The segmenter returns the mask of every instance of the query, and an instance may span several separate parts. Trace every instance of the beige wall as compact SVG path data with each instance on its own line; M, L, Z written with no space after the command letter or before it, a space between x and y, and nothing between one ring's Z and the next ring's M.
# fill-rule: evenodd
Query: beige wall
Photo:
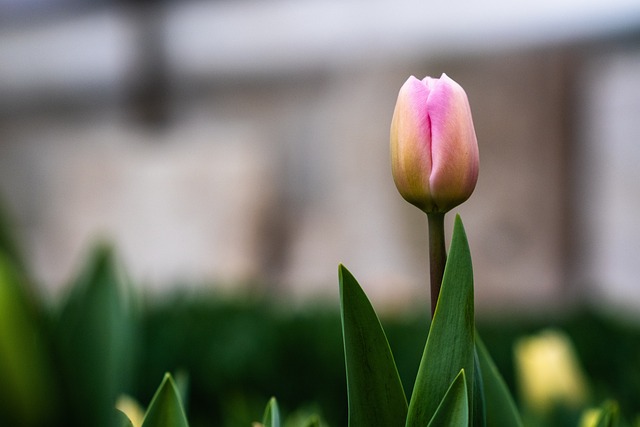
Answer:
M585 295L600 295L598 285L611 279L621 284L619 295L640 303L637 293L623 291L635 273L631 266L623 276L612 263L595 270L593 258L604 259L589 248L622 251L636 247L621 237L612 242L590 233L601 224L598 207L591 194L574 191L600 155L592 136L608 130L594 126L594 118L608 114L634 124L633 112L622 118L614 113L619 106L599 102L606 94L589 90L599 71L619 66L615 58L594 50L545 47L446 57L421 54L392 62L373 57L365 62L333 64L277 74L199 77L192 80L169 75L167 94L169 121L158 127L136 122L124 95L67 105L61 96L15 113L5 104L0 124L0 191L14 212L28 259L45 289L57 293L77 268L92 241L102 235L113 240L133 277L151 289L166 289L176 282L211 283L225 289L259 286L298 296L337 296L337 263L343 263L359 278L376 303L392 309L427 298L426 220L421 213L403 201L392 184L388 155L388 129L397 91L408 75L448 74L464 86L470 99L480 146L481 168L476 193L459 210L465 223L473 255L478 308L485 311L549 309L581 299ZM639 201L633 186L629 203L615 193L617 175L603 181L602 191L617 201L621 212ZM630 143L620 146L617 167L631 167L623 155L636 153ZM637 113L637 91L620 95ZM636 228L636 220L630 214L614 223ZM591 149L589 156L574 156L584 139ZM607 177L610 168L601 166L597 173Z

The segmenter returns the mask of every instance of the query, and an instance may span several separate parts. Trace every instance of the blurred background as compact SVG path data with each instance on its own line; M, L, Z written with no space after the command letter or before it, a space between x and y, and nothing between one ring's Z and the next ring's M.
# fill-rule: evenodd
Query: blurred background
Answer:
M473 258L479 326L510 386L515 388L511 346L517 338L554 322L570 332L600 398L612 392L630 413L638 412L640 337L636 322L640 307L640 168L640 3L636 0L447 1L275 0L160 1L148 0L0 0L0 204L42 306L45 342L53 341L52 377L53 389L68 379L76 346L99 349L104 345L88 325L84 336L63 319L82 318L82 299L71 291L86 276L112 283L112 255L91 255L97 241L111 242L130 279L149 298L159 297L135 322L136 329L99 320L120 338L134 336L140 351L126 360L141 367L126 390L146 405L165 370L185 368L192 381L191 415L244 426L234 414L256 413L272 392L283 399L285 409L310 402L326 403L326 418L345 420L345 397L337 298L337 265L342 262L354 273L386 320L392 347L402 353L397 364L409 390L426 334L424 312L414 314L428 303L427 227L425 215L399 197L391 176L388 147L389 126L398 90L408 76L449 75L467 90L480 146L480 176L475 193L459 210L467 229ZM274 309L241 295L266 295L270 301L299 303ZM184 297L204 290L223 297L222 301ZM120 322L106 306L94 301L111 321ZM315 394L298 390L300 383L315 385ZM626 344L603 348L604 340L615 339ZM61 397L67 408L75 407L71 397ZM0 310L16 326L18 318Z
M216 283L217 287L267 286L294 296L336 296L336 265L342 261L369 288L373 299L393 308L422 297L427 271L426 224L422 214L404 202L393 187L388 156L388 129L397 91L407 77L448 74L468 91L480 146L481 172L476 192L460 210L471 238L479 310L542 309L592 299L635 309L640 305L639 275L640 223L634 216L640 206L640 177L636 165L640 157L640 4L631 0L599 1L540 1L526 6L495 0L478 4L461 0L431 5L421 2L300 1L0 0L0 193L14 221L26 258L43 290L54 295L62 288L91 242L100 237L114 242L132 276L152 289L164 290L176 283Z

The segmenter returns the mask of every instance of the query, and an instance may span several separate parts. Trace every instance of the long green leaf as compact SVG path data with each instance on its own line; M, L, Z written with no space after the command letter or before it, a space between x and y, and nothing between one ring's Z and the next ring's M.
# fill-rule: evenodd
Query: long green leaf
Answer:
M131 288L120 266L116 261L113 251L108 245L100 244L91 254L82 273L77 278L61 312L56 328L56 342L61 368L59 372L66 387L68 415L76 425L90 424L95 427L109 427L113 425L115 415L113 408L119 394L127 388L135 364L136 327L132 303Z
M486 411L487 427L522 427L523 425L520 415L506 384L501 376L484 344L476 332L476 347L484 389Z
M423 427L430 421L449 386L462 368L466 373L465 378L469 404L473 406L474 346L474 317L473 276L471 258L465 231L460 216L456 217L450 251L445 268L442 286L417 376L413 394L409 406L407 421L407 427Z
M4 201L0 199L0 251L3 255L13 266L21 274L28 277L28 273L22 252L15 232L16 228L12 217Z
M281 425L279 408L276 400L273 396L268 403L263 417L263 427L280 427Z
M484 386L484 381L482 376L479 358L477 349L474 349L474 363L473 394L473 399L472 418L471 422L473 427L487 427L486 408ZM476 333L476 338L477 336L477 330Z
M132 422L125 413L119 410L116 410L116 416L117 420L114 424L115 426L120 427L134 427Z
M595 427L618 427L620 423L620 419L619 408L616 402L612 401L607 401L602 405L601 412L595 424Z
M170 374L167 373L155 394L150 404L141 427L188 427L188 423L183 409L178 390Z
M339 274L341 301L341 314L346 367L349 414L349 427L383 426L388 427L404 426L406 420L407 408L406 398L386 336L375 312L364 292L353 276L344 266L340 265Z
M16 425L27 426L43 425L45 421L51 418L58 402L54 387L53 370L47 356L51 351L46 345L37 304L28 296L26 278L0 248L0 376L1 380L0 393L0 425Z
M463 368L453 381L439 405L433 417L427 427L466 427L469 423L469 410L468 395L464 370Z
M302 426L305 427L320 427L320 418L316 415L312 416L303 422Z

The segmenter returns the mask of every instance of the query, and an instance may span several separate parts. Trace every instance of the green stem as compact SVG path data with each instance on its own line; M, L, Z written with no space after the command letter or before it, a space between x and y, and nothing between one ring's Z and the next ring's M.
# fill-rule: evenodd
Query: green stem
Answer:
M429 247L430 269L431 305L431 316L434 316L442 282L447 255L446 253L444 231L444 213L433 212L427 214L428 218L429 234Z

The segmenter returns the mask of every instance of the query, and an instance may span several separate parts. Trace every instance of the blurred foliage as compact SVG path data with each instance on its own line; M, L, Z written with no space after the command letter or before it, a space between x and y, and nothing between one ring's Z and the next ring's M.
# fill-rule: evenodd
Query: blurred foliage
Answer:
M14 268L21 272L22 274L26 273L26 270L21 251L18 245L16 236L14 234L14 224L10 217L2 199L0 199L0 252L10 261Z
M26 292L26 280L4 254L0 251L0 376L2 380L0 388L0 425L40 425L53 416L58 397L53 382L51 361L48 357L43 321L39 308Z
M640 346L640 325L630 319L586 307L549 318L516 318L485 320L481 323L482 336L510 387L517 392L517 380L514 373L513 358L513 345L521 337L531 335L550 327L564 331L572 340L582 367L588 378L591 391L590 402L591 406L598 406L610 399L617 401L625 418L631 421L640 411ZM526 414L529 426L566 425L577 425L584 408L575 408L558 406L549 414Z
M54 355L59 376L59 385L66 398L65 418L72 419L75 425L81 425L90 419L94 420L91 425L108 427L114 424L114 404L119 394L128 390L133 379L134 364L137 356L138 332L138 323L135 318L131 288L114 259L114 254L108 246L98 245L91 254L84 269L72 285L68 296L63 302L59 313L53 313L51 326Z
M258 298L225 299L210 295L185 296L175 295L148 306L143 321L143 354L141 358L139 401L147 402L163 373L168 370L188 372L190 385L188 403L189 418L191 426L208 425L232 426L249 425L262 411L270 396L277 396L284 413L305 407L322 408L322 414L333 420L346 419L346 389L339 314L337 310L315 307L302 310L286 310L282 307ZM343 403L335 406L336 398Z
M0 232L0 425L17 427L109 425L123 425L114 406L121 395L127 395L147 408L166 372L172 372L191 427L210 426L248 426L261 419L267 401L275 395L284 419L304 419L318 413L324 425L341 426L347 423L347 399L341 326L338 302L291 307L286 301L254 295L226 297L210 292L179 292L156 299L140 299L122 269L112 248L101 243L88 254L84 267L70 285L68 295L56 304L44 304L35 294L21 255L3 220ZM589 405L598 407L609 398L617 401L623 418L631 419L640 412L640 325L586 308L550 318L520 318L513 316L477 320L477 327L513 394L519 398L513 364L513 345L519 338L552 326L570 336L592 389ZM381 317L406 393L410 397L429 326L428 314L411 310ZM577 426L584 409L560 407L547 414L525 413L527 426ZM87 422L87 416L96 421L98 414L103 423Z

